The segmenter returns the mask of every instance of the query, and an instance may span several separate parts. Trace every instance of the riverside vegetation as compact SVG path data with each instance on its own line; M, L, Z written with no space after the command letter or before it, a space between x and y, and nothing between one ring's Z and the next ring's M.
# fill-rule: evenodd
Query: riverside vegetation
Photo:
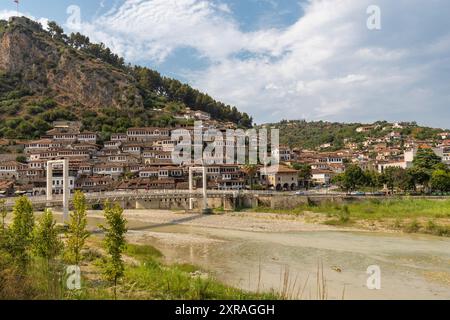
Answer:
M378 225L380 229L394 230L412 233L424 233L442 236L450 236L450 200L417 199L419 198L405 197L407 198L374 199L341 204L329 201L317 204L311 202L298 206L293 209L275 209L264 207L255 208L250 210L257 212L267 212L283 214L304 215L306 220L310 222L316 222L331 225L359 227L373 229Z
M264 293L250 293L222 284L195 266L188 264L164 264L162 252L150 246L126 243L124 236L127 230L122 208L116 204L105 204L105 217L106 225L100 227L104 235L89 234L86 230L86 203L83 193L77 192L74 197L74 207L68 229L58 226L54 220L51 211L47 211L35 222L33 209L29 200L24 197L18 198L12 213L12 222L8 225L3 220L8 214L4 202L0 203L0 211L2 215L0 234L0 299L279 299L283 296L274 292ZM67 286L68 276L66 272L67 265L79 265L81 269L81 290L69 290Z

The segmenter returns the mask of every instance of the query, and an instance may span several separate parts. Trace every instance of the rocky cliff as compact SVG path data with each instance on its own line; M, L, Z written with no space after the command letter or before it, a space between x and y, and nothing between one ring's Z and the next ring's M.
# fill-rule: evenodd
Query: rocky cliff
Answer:
M173 115L187 107L208 112L214 120L234 122L242 127L251 127L252 119L245 113L241 113L236 108L222 103L180 81L162 76L156 71L143 67L126 65L123 59L115 54L103 44L92 43L89 38L79 33L66 35L61 27L51 21L47 31L38 23L23 17L16 17L6 21L0 20L0 137L23 139L36 138L43 134L55 120L82 120L85 129L101 132L106 139L111 132L122 132L132 126L170 126L182 122Z
M142 106L142 99L133 79L122 71L72 48L54 39L36 23L25 18L12 18L7 25L3 24L0 41L0 72L19 76L24 86L36 94L43 94L52 96L58 104L66 106L80 105L85 109L94 109L102 107L114 107L118 108Z

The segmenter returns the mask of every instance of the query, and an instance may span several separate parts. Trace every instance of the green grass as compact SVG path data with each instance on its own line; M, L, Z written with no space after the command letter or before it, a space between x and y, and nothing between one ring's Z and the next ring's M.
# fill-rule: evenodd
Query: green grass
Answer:
M264 207L255 208L249 210L255 212L262 212L283 214L302 215L306 212L312 212L326 215L328 219L322 222L327 225L340 226L351 226L360 221L377 221L382 222L386 220L394 219L394 222L386 226L396 230L402 230L409 233L424 233L442 236L450 236L450 226L445 220L442 225L436 223L441 219L450 219L450 200L440 200L409 198L396 198L394 199L374 199L341 204L334 202L325 202L320 204L306 203L295 208L291 209L275 209ZM422 221L427 218L430 222L426 225Z
M317 205L311 204L305 204L292 209L282 209L260 208L251 209L251 211L300 215L307 211L326 214L330 216L339 216L344 210L348 210L352 218L357 219L372 219L395 218L419 218L423 217L430 218L450 218L450 200L440 200L418 199L409 198L411 199L390 199L386 200L380 199L375 199L357 202L348 203L344 205L331 202L326 202Z
M403 228L404 231L408 233L416 233L420 231L421 227L420 223L416 220L413 220Z
M424 217L431 218L450 218L450 200L440 200L416 199L410 198L412 199L403 199L381 200L377 199L347 204L353 218L354 217L360 219L371 219L394 218L420 218ZM340 210L340 208L338 207L334 209Z
M151 246L147 246L132 244L127 244L127 245L124 253L129 256L142 259L157 258L161 258L163 255L160 251L155 248Z
M251 293L225 285L213 278L206 275L202 276L193 273L201 270L196 266L188 264L181 264L165 265L159 260L162 256L159 251L150 246L128 245L127 254L131 251L134 258L141 262L140 266L131 267L127 267L124 282L125 292L132 294L134 298L149 299L183 299L194 300L217 299L278 299L277 295L272 293L262 294Z
M251 299L249 300L280 299L280 296L272 292L259 294L244 291L224 284L202 271L199 267L189 264L164 264L162 252L151 246L128 244L124 253L126 257L125 275L118 284L117 293L117 298L121 300L135 299L140 300L215 300L219 299L230 300ZM82 270L82 290L68 291L66 285L65 265L63 261L58 259L49 271L42 259L32 257L30 264L25 273L17 273L8 256L0 255L0 299L23 300L21 299L40 300L110 300L114 298L111 284L103 280L101 276L101 263L105 258L99 249L95 241L90 241L91 245L85 253ZM129 261L130 257L134 259L134 264Z
M439 236L445 236L450 237L450 226L443 226L439 225L434 222L430 220L425 227L425 231L423 232Z

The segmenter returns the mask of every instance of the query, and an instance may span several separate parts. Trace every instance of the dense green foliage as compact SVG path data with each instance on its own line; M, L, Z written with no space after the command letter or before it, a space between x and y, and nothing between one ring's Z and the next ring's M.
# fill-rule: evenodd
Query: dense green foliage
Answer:
M360 123L340 123L320 121L310 122L303 120L296 120L290 121L284 120L278 123L266 124L270 127L280 129L280 143L293 147L308 149L314 149L326 144L331 144L332 147L324 148L324 151L332 151L341 149L345 146L345 142L351 142L361 146L364 141L367 137L378 138L385 137L390 131L382 129L390 126L388 122L382 121L377 122L373 124L373 129L366 132L356 132L357 128L365 125ZM417 139L437 139L437 134L443 130L419 126L416 122L402 123L404 129L393 129L402 134L403 138L408 136Z
M359 222L363 222L356 226L364 226L367 221L371 226L373 221L384 222L383 227L394 230L401 230L412 233L425 233L440 236L450 236L450 226L447 219L450 218L450 200L437 200L414 198L381 198L379 199L374 199L348 202L344 204L337 203L333 201L328 201L317 203L306 203L290 209L276 209L268 207L260 207L251 210L257 212L267 212L279 214L287 214L302 215L308 213L321 214L328 219L321 222L330 225L349 226Z
M433 152L433 150L426 148L420 148L417 153L413 161L413 163L416 168L420 168L426 170L433 170L436 165L440 164L442 159Z
M116 289L118 280L124 276L125 266L122 257L122 253L126 246L126 242L125 235L127 231L126 225L127 221L123 218L123 209L117 204L111 206L108 202L105 205L104 215L108 226L101 226L105 234L104 245L109 256L106 261L103 272L106 279L114 284L114 297L117 298L117 294Z
M47 211L40 217L36 226L32 219L33 211L27 198L21 198L16 201L12 225L0 230L0 300L7 299L19 300L26 299L110 299L116 297L120 299L271 299L283 298L275 294L248 293L222 284L209 275L203 273L195 266L187 264L164 265L162 253L153 247L125 243L126 222L122 216L122 209L118 206L106 206L105 215L108 226L105 230L106 255L100 247L101 239L95 236L83 245L82 287L76 290L71 290L67 287L66 268L65 262L61 255L64 244L61 240L61 235L51 213ZM120 269L109 270L107 282L101 280L105 265L109 265L115 260L120 261ZM111 293L110 277L122 277L119 291ZM19 247L11 234L18 232L25 240ZM81 195L79 195L76 211L83 212L84 207ZM122 263L122 254L127 256L133 263ZM27 256L26 264L16 257ZM79 221L83 220L83 214L79 214Z
M59 237L58 231L56 227L56 221L54 220L52 212L50 210L46 210L42 215L39 220L34 230L33 249L36 256L43 258L46 262L48 268L53 259L55 259L61 252L63 247L63 243Z
M9 252L15 261L24 269L29 261L29 250L31 247L33 238L34 218L32 204L26 197L21 197L17 200L13 210L13 218L11 227L8 231L9 245Z
M364 171L356 165L351 165L347 167L345 172L334 177L333 182L338 185L344 190L349 192L363 188L380 189L384 184L392 193L397 190L402 192L415 191L420 186L424 192L450 192L450 170L431 149L419 149L414 159L412 168L405 169L398 167L387 167L382 174L372 170Z
M232 107L216 101L208 95L201 92L177 80L165 77L163 77L157 72L144 67L136 66L129 70L133 76L138 80L140 92L144 99L144 107L154 107L159 101L155 98L155 94L163 96L168 101L174 101L195 110L201 110L210 113L213 118L223 121L231 121L243 127L252 127L252 118L246 113L239 112L236 107Z

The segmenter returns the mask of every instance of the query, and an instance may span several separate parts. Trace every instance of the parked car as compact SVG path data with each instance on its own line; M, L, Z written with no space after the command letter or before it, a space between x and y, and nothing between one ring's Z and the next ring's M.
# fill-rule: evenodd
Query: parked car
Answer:
M352 191L351 195L356 196L364 196L366 195L365 192L357 191L353 192Z
M296 191L294 194L294 195L301 196L307 194L303 191Z

